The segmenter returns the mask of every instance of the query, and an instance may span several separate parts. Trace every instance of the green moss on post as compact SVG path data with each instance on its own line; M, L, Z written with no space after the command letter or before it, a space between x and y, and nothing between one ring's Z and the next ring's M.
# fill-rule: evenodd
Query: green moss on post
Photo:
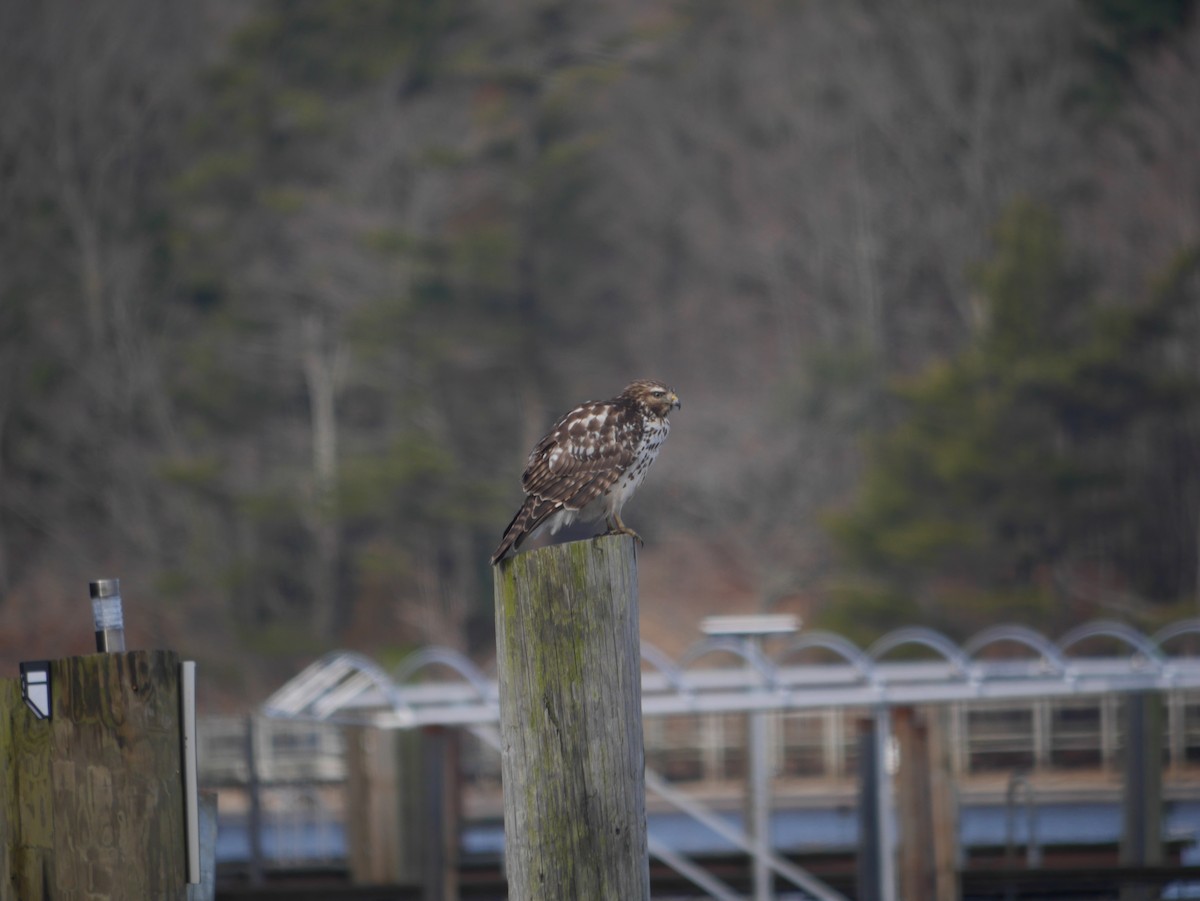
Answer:
M179 658L168 651L142 651L67 658L51 663L53 718L38 721L20 700L18 680L0 680L0 858L6 878L0 881L0 901L50 901L79 898L145 898L186 900L186 875L179 719Z
M524 901L617 898L627 901L649 900L636 564L632 538L608 535L594 540L553 546L521 554L494 567L507 866L510 897Z

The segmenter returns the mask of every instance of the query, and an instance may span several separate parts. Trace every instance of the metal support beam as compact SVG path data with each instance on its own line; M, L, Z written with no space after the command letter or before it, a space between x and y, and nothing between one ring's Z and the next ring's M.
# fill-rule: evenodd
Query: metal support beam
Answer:
M754 854L754 844L746 835L690 796L671 787L668 781L648 768L645 773L647 790L659 795L747 853ZM651 833L647 836L650 855L666 864L720 901L742 901L741 897L722 881L713 876ZM770 866L795 885L804 889L819 901L848 901L845 897L787 861L776 857L768 852L768 861ZM496 728L476 727L471 730L483 743L499 752L502 740Z
M875 760L880 750L875 736L876 724L873 719L858 720L857 748L858 770L858 843L856 859L856 896L859 901L881 901L880 856L880 820L878 807L879 797L878 782L880 775L880 768Z
M1133 867L1151 867L1163 863L1162 814L1163 704L1159 695L1137 693L1126 700L1126 735L1123 790L1124 828L1120 851L1121 864ZM1121 887L1121 901L1149 901L1160 894L1154 885L1131 880Z
M767 712L756 711L748 714L748 771L750 811L749 833L758 849L769 850L773 848L770 827L770 768ZM772 901L774 894L772 889L773 875L765 855L756 852L753 857L753 901Z
M245 718L245 759L247 774L246 785L247 797L247 824L250 856L249 865L249 881L252 886L262 885L264 880L264 856L262 844L263 823L258 758L256 717L252 714Z
M648 847L650 855L666 864L706 892L717 901L743 901L742 896L725 883L713 876L684 855L675 851L665 843L650 835L648 839Z
M878 771L876 785L878 793L877 812L879 820L879 877L880 901L897 901L896 872L896 833L891 774L893 770L893 743L891 725L891 707L881 706L875 710L875 738L877 746L875 760Z
M1187 620L1148 637L1120 623L1097 622L1078 627L1055 642L1020 626L996 626L960 646L931 630L908 627L883 638L865 652L843 638L819 632L807 632L770 659L762 651L762 634L786 635L796 624L751 622L711 621L707 638L675 661L643 645L641 679L643 716L699 715L707 728L720 730L722 713L748 714L748 830L743 833L648 771L646 784L754 858L755 899L769 899L772 881L779 875L823 901L842 897L772 851L770 832L771 711L854 709L869 711L870 741L859 747L865 767L860 823L875 822L879 829L870 855L872 896L877 901L897 901L896 838L890 775L891 737L890 708L901 705L945 705L955 773L967 767L963 703L989 699L1019 701L1103 696L1103 761L1113 761L1115 696L1200 689L1200 657L1166 653L1180 635L1200 635L1200 620ZM414 654L407 666L390 676L362 655L341 652L317 661L281 688L263 706L268 716L407 729L436 725L494 731L499 715L497 684L468 659L451 650L433 648ZM1078 656L1077 645L1096 636L1111 639L1128 650L1108 657ZM746 665L701 667L697 661L713 652L733 652ZM1039 760L1046 760L1048 705L1037 721ZM432 664L455 671L451 678L416 680L417 673ZM253 726L246 738L251 773L251 820L259 818L253 791ZM892 650L916 644L923 659L889 660ZM799 653L815 649L835 661L799 663ZM1017 652L1000 658L989 650L1000 642ZM1177 738L1171 749L1173 762L1181 759ZM947 849L939 871L952 870ZM663 845L671 860L687 860ZM1133 831L1149 839L1148 824ZM1172 707L1174 726L1182 712ZM706 759L706 774L718 760Z
M648 791L663 798L748 854L753 855L760 850L750 837L691 796L671 786L669 782L655 772L646 770L646 786ZM846 901L845 897L796 865L776 855L769 849L760 849L770 868L794 885L803 889L819 901Z
M1056 644L1018 627L996 627L960 648L928 629L904 629L877 642L872 653L861 652L844 639L819 633L807 634L805 648L818 647L841 656L841 661L795 666L787 648L775 663L760 652L749 654L733 637L710 637L682 656L679 666L643 648L642 705L643 716L722 714L739 712L941 704L989 699L1022 700L1200 688L1200 657L1168 657L1154 650L1156 641L1117 624L1088 624L1086 636L1108 636L1132 646L1130 655L1105 658L1068 656L1065 652L1079 643L1079 629ZM360 655L338 652L312 665L281 688L262 706L267 716L313 719L391 728L417 728L430 725L471 726L498 722L497 685L466 658L447 649L426 649L421 660L456 670L458 677L437 682L411 682L419 667L402 672L392 682L375 664ZM701 668L695 662L711 650L732 650L742 655L748 666ZM892 662L875 657L912 642L924 647L934 659ZM1033 653L1002 660L977 655L998 640L1024 646ZM1187 621L1163 631L1164 641L1200 631L1200 621Z

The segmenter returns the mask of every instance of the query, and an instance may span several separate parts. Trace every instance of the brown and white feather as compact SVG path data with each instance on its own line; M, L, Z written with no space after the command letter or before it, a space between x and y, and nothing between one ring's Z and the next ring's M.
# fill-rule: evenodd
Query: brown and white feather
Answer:
M621 395L606 401L592 401L579 405L563 416L531 451L521 482L527 498L509 525L492 559L494 565L528 536L545 527L554 532L578 518L588 520L604 516L619 525L621 509L643 480L669 432L668 412L679 405L678 396L661 382L640 380L630 384Z

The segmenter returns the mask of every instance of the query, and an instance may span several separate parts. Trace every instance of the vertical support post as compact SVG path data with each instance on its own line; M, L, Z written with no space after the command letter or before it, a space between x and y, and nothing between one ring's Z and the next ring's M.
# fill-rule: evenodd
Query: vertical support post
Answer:
M954 770L953 749L949 735L955 712L948 704L927 708L930 779L930 801L933 837L933 862L935 874L935 891L932 901L959 901L960 895L959 871L961 856L958 834L958 802Z
M891 726L891 708L881 704L875 711L875 738L877 745L875 761L878 772L876 783L878 792L879 848L879 881L881 901L897 901L895 852L896 848L896 834L891 773L893 742Z
M822 774L827 778L840 778L843 774L842 746L843 742L843 714L840 708L827 708L822 713Z
M218 828L218 797L216 791L201 791L199 797L200 881L196 884L188 884L187 901L214 901L216 888L216 858L215 854Z
M187 897L183 789L181 774L179 658L168 651L142 651L67 658L51 662L52 719L37 720L20 699L16 680L0 680L0 755L6 760L0 780L0 858L5 865L0 891L2 901L51 901L80 897L183 899Z
M636 566L633 542L628 536L604 536L596 539L547 547L521 554L494 567L508 896L526 901L559 901L571 898L618 898L624 901L647 901L649 894Z
M771 713L765 710L752 710L745 716L746 784L744 812L747 826L745 831L750 840L753 901L771 901L774 897L774 879L772 861L774 846L771 831L771 812L770 793L774 752L777 742L772 729ZM763 675L754 661L763 661L764 642L769 636L790 635L798 630L800 622L797 617L785 614L753 614L705 617L700 627L707 635L736 638L748 665L751 681L762 683Z
M880 826L878 785L880 770L877 761L879 746L876 740L876 723L874 719L863 718L857 722L858 795L858 842L856 862L856 898L860 901L882 901L880 882Z
M1162 775L1163 735L1162 698L1157 692L1136 692L1126 698L1127 722L1124 764L1123 807L1124 826L1120 850L1120 863L1125 866L1144 867L1163 864L1162 819ZM1146 901L1157 896L1155 885L1130 882L1121 887L1121 901Z
M1118 745L1118 707L1119 701L1116 696L1104 695L1099 699L1100 707L1101 741L1100 739L1102 768L1106 770L1115 769Z
M719 714L711 713L698 714L700 724L702 765L702 781L718 781L722 775L722 751L723 733L720 727ZM652 719L651 724L657 721Z
M433 727L423 731L425 802L425 863L424 884L426 901L455 901L459 896L458 881L459 831L460 827L459 734L457 730L440 727Z
M753 901L773 901L773 874L766 855L772 847L770 828L770 771L768 721L769 713L758 709L748 714L748 767L750 828L749 833L757 852L753 855L752 868Z
M896 793L899 828L900 897L904 899L927 899L931 901L959 901L958 872L957 808L952 773L952 763L946 739L946 725L950 712L944 707L915 708L906 706L894 709L894 727L899 753L899 768Z
M894 725L899 754L899 768L896 793L899 827L900 897L907 899L931 899L934 895L934 859L930 852L933 829L930 802L930 783L928 733L924 719L912 706L896 707Z
M1182 691L1176 689L1164 692L1167 713L1168 757L1168 766L1170 770L1182 769L1186 762L1185 747L1185 728L1184 695Z
M347 752L347 811L350 881L356 885L390 884L421 888L422 901L449 901L458 897L457 873L461 802L459 784L458 730L435 727L417 730L387 731L365 726L349 726L344 728Z
M181 750L184 787L187 878L188 885L198 885L201 881L201 854L200 801L198 785L197 730L196 721L196 662L184 660L180 665L181 731L182 735Z
M251 885L257 886L263 883L264 875L262 837L262 815L260 778L257 747L257 722L253 713L246 716L245 743L245 757L247 769L247 829L249 852L249 880Z
M401 799L397 772L399 765L399 733L366 726L344 726L347 774L347 833L350 882L355 885L397 883L401 881L403 851L401 837Z
M1046 698L1039 698L1034 700L1032 708L1033 750L1033 767L1035 771L1040 771L1049 767L1051 758L1052 708L1050 700Z

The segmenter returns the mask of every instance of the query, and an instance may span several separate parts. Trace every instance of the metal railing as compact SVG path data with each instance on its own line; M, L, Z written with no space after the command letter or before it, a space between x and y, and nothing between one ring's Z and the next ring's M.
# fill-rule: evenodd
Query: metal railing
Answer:
M701 797L722 783L744 783L749 757L745 713L763 713L766 761L774 780L833 780L847 786L858 768L855 721L893 704L945 704L955 773L960 777L1021 772L1103 772L1116 767L1123 744L1126 691L1163 691L1166 702L1164 746L1170 775L1200 772L1200 658L1167 654L1185 635L1200 638L1200 623L1189 620L1149 637L1116 623L1090 623L1053 642L1022 627L994 627L960 647L928 629L900 629L863 651L841 637L820 633L803 634L772 654L732 655L720 639L707 638L676 662L646 647L643 680L647 767L675 789ZM495 722L496 684L464 657L442 648L418 652L391 676L361 655L341 653L322 659L285 685L263 706L268 717L209 717L200 723L201 781L224 791L231 802L221 810L246 828L254 866L330 861L345 853L344 748L339 723L397 728L434 724L486 727ZM499 756L485 743L464 735L460 768L465 792L496 796L500 785ZM730 666L714 665L724 654ZM429 681L438 671L451 677Z

